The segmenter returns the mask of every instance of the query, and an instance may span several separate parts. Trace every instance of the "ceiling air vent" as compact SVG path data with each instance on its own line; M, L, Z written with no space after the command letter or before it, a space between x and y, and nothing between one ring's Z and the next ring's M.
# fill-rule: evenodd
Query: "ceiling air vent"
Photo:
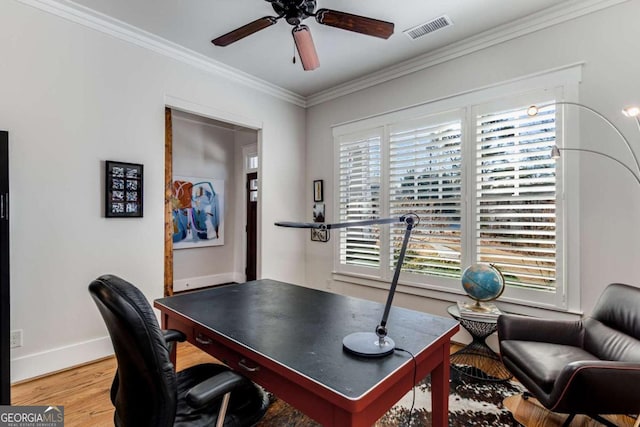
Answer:
M421 37L425 35L449 26L453 25L453 23L449 17L445 15L443 15L428 22L409 29L404 31L407 36L414 40Z

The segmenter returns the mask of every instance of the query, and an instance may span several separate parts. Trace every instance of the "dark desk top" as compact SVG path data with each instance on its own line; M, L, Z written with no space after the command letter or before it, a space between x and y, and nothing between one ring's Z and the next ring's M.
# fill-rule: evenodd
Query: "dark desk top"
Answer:
M385 305L371 301L349 297L266 279L194 292L156 300L156 305L178 313L219 334L351 399L358 399L406 363L411 363L410 355L400 352L378 359L359 358L342 350L342 339L352 332L374 331L382 316ZM455 320L392 306L387 324L389 335L399 347L417 354L458 325Z

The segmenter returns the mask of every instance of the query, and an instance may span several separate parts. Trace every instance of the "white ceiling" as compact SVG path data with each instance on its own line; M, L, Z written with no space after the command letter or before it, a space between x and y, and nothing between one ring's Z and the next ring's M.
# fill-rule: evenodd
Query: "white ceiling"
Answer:
M393 22L396 32L387 40L380 39L319 24L311 17L304 22L311 30L321 64L320 68L305 73L298 61L293 65L294 45L291 34L291 26L283 20L274 25L226 47L215 47L210 40L263 16L275 16L271 4L264 0L76 0L64 2L74 8L86 7L165 39L272 84L306 97L420 56L460 41L471 41L482 33L512 26L516 20L520 24L547 11L578 3L583 0L318 0L318 8L327 8ZM446 14L455 24L412 41L403 31Z

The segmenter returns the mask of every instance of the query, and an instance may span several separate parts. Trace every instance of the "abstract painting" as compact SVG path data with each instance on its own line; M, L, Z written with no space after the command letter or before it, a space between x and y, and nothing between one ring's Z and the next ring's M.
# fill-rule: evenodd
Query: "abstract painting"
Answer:
M224 245L224 180L215 179L174 176L172 190L173 242L174 249L192 248Z

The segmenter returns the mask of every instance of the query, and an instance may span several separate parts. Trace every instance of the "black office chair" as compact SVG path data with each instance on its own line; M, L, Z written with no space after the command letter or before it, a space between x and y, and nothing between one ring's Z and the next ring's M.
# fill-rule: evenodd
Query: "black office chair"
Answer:
M511 315L501 315L498 320L498 336L501 356L505 365L513 374L544 407L554 412L570 414L563 425L568 426L576 414L585 414L608 426L615 426L599 415L604 414L637 414L640 410L640 288L619 284L611 284L602 293L591 316L579 321L562 321Z
M252 426L260 420L266 411L269 402L265 392L249 380L218 364L200 364L176 373L169 355L174 341L184 341L184 335L177 331L161 331L154 313L145 296L134 286L121 278L111 275L103 275L89 284L89 290L107 326L115 352L118 366L111 390L111 400L115 408L114 421L116 427L212 426L226 427Z

